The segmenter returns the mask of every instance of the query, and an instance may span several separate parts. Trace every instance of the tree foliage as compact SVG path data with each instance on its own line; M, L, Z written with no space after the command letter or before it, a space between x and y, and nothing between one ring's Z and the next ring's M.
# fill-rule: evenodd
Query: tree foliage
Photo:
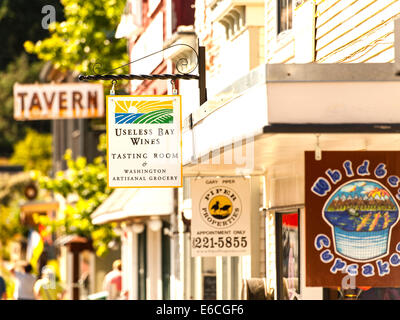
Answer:
M2 41L2 46L0 50L0 156L9 157L13 151L13 145L18 141L24 138L27 127L31 127L42 132L49 132L50 128L50 121L40 121L18 122L13 120L13 86L15 82L24 83L32 83L38 81L40 69L42 68L44 62L38 62L36 55L27 55L24 48L24 42L28 40L35 42L48 36L50 32L42 27L42 20L44 16L41 9L46 5L52 5L56 11L56 19L63 20L63 8L59 0L36 0L32 1L20 0L0 0L0 37Z
M30 127L42 132L49 132L50 128L50 121L27 121L29 122L15 121L13 118L13 86L16 82L23 83L32 83L38 80L39 72L44 63L40 62L29 63L27 54L23 54L7 66L6 70L0 72L0 156L8 157L12 154L14 144L25 137L27 128Z
M26 41L25 46L27 52L36 54L41 59L47 61L52 61L56 69L65 70L72 70L84 73L93 72L92 67L99 63L102 69L99 73L105 72L123 65L127 61L126 46L126 39L115 39L114 35L124 9L125 0L98 0L94 1L78 0L60 0L64 7L65 21L52 23L49 27L50 37L38 42ZM115 71L115 73L122 72L122 68Z
M31 1L23 0L0 0L0 37L2 40L2 46L0 52L0 70L4 70L7 66L24 52L24 48L23 45L25 41L30 40L35 42L48 36L48 31L42 27L42 20L44 16L41 9L46 5L52 5L56 11L56 19L63 19L62 7L59 0L35 0ZM33 55L31 61L32 62L35 57Z
M24 170L28 171L31 170L38 170L44 174L49 174L52 167L52 138L51 134L41 134L32 129L28 129L25 139L20 141L15 145L14 152L10 160L10 163L24 166Z
M13 239L18 235L27 235L27 228L20 223L20 210L18 201L15 197L8 205L0 204L0 256L4 259L9 259L9 254L7 250L7 243Z
M124 9L126 0L98 0L94 1L78 0L61 0L64 10L65 21L52 23L49 27L50 37L36 42L30 41L25 42L25 48L27 52L37 55L39 59L52 62L53 66L60 71L75 71L81 73L106 72L125 64L128 59L125 39L115 39L114 35ZM106 183L106 168L104 158L100 157L94 159L93 163L88 163L86 158L80 157L74 160L70 151L66 151L65 158L68 169L64 172L58 172L53 179L41 174L38 181L41 187L58 194L65 198L68 204L58 219L52 221L44 216L37 217L39 223L46 225L50 230L65 234L75 234L91 239L98 255L104 254L107 250L108 243L113 239L118 239L113 232L113 225L93 225L90 216L93 212L107 197L111 192ZM126 70L118 69L112 73L126 72ZM92 70L94 67L101 65L101 69ZM101 148L106 148L102 144Z
M103 156L98 157L94 159L93 163L87 163L86 157L78 157L76 160L72 159L72 155L69 149L64 156L67 163L68 170L57 172L55 179L42 175L38 177L39 183L41 187L54 192L60 195L65 199L69 201L61 217L56 220L51 220L45 216L41 216L37 217L39 223L49 227L49 231L59 232L63 234L73 234L85 237L93 240L93 244L97 254L101 257L108 249L108 243L112 240L117 238L113 231L114 224L106 225L94 225L90 216L99 205L107 198L111 191L107 186L107 176L105 160ZM105 136L101 135L99 150L105 150Z
M8 258L7 245L8 242L18 236L25 236L27 232L26 226L22 225L20 221L20 203L27 199L23 196L23 191L25 187L32 183L29 173L25 172L23 172L16 174L2 174L0 177L0 255L3 259Z

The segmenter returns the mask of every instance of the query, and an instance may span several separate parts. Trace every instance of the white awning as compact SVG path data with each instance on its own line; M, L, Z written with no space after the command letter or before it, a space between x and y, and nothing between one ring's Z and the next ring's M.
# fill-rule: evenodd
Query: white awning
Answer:
M230 84L223 90L211 97L191 114L191 119L184 122L182 140L184 165L193 165L192 159L198 159L212 152L219 153L220 147L228 147L234 143L241 143L242 140L263 137L264 127L288 125L290 126L299 125L301 130L321 126L322 133L326 132L323 125L336 126L336 130L331 130L332 134L351 132L342 126L363 127L361 133L380 133L374 126L382 128L396 126L400 121L400 77L395 74L393 63L319 64L308 63L306 64L266 64L253 69L246 75ZM224 123L224 130L220 130L220 125ZM280 132L273 131L268 134L273 135ZM273 149L273 154L281 153ZM369 132L364 128L369 125ZM193 168L194 172L197 168L197 164ZM214 166L214 171L220 171ZM234 171L236 166L231 166Z
M174 207L173 188L144 188L130 189L116 189L93 213L91 216L93 224L102 224L111 222L128 220L134 218L167 215L173 213Z

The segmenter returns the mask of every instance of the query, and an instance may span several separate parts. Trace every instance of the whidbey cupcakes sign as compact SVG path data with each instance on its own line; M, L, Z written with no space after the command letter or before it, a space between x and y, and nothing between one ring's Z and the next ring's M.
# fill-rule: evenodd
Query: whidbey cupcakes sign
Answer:
M353 151L322 152L322 160L315 160L315 152L305 152L306 260L306 285L323 287L340 286L345 275L356 276L356 286L390 287L400 286L400 225L399 220L400 202L400 152L392 151L361 152Z

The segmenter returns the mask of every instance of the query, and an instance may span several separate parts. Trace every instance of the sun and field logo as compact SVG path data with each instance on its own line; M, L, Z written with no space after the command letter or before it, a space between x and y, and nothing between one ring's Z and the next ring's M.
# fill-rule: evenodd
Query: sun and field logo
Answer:
M173 100L162 101L158 100L154 101L149 101L115 100L115 124L166 124L173 123Z
M229 188L223 187L213 187L206 192L201 199L200 204L200 209L201 215L204 221L211 226L217 228L226 228L232 225L237 221L240 216L242 209L241 203L240 199L235 191Z

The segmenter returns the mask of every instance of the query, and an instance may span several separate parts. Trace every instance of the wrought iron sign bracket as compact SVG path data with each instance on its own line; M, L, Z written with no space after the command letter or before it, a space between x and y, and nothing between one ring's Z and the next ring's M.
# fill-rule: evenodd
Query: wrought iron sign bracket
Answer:
M192 47L186 44L175 44L141 58L137 59L103 74L98 74L96 71L96 65L101 65L98 63L95 64L93 70L95 74L93 75L79 75L78 77L79 81L87 81L110 80L114 82L121 80L180 80L178 79L187 80L198 80L199 82L200 105L207 101L205 57L205 47L199 45L199 53ZM182 67L188 65L188 60L184 58L179 59L176 63L176 70L180 73L174 74L152 74L148 75L142 74L112 74L112 72L139 61L177 46L185 46L191 49L194 53L197 60L195 66L188 72L182 72ZM198 66L198 75L191 74Z

